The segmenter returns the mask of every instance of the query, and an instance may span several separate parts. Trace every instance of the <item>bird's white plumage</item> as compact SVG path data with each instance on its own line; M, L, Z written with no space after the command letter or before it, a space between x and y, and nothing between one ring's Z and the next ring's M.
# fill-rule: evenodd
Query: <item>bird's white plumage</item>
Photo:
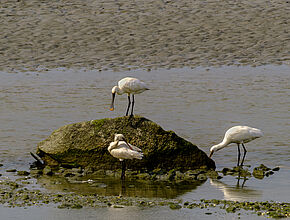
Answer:
M120 95L125 93L130 94L138 94L144 92L145 90L149 90L148 86L143 82L138 79L130 77L127 77L122 79L118 82L118 86L113 87L112 89L112 93L116 92Z
M224 138L222 142L218 144L213 146L210 151L217 151L227 146L232 143L235 143L240 144L249 142L255 139L263 136L263 134L261 130L259 129L246 126L234 126L226 131Z
M217 189L218 189L223 192L225 200L238 201L253 200L258 197L256 196L261 196L261 192L259 190L255 190L245 187L244 189L243 185L247 179L244 179L242 184L239 183L240 179L238 178L237 182L236 187L234 187L230 185L228 185L218 180L215 180L210 178L210 184Z
M111 142L108 148L108 150L113 157L117 158L121 161L125 159L141 159L143 158L143 154L141 149L128 143L128 145L126 141L124 141L124 136L121 134L116 134L115 137L114 142Z
M246 149L244 145L246 143L263 136L263 132L259 129L246 126L235 126L226 131L223 141L220 143L211 147L209 157L211 157L215 151L217 151L227 146L232 143L236 143L238 148L238 161L237 166L244 166L243 165L247 150ZM244 152L242 160L240 165L239 165L240 159L240 144L241 144L244 150Z
M122 79L118 82L118 86L114 86L112 89L112 100L110 110L113 111L114 109L114 102L116 93L119 95L123 95L121 94L127 93L128 97L128 108L127 106L126 116L128 115L130 106L131 104L130 96L132 95L133 101L132 99L131 116L133 116L134 103L135 103L134 99L134 95L137 94L144 92L145 90L149 90L149 89L146 84L138 79L130 77L127 77Z
M253 128L246 126L235 126L226 131L224 139L225 137L227 140L228 141L232 143L246 143L262 136L263 135L261 131L262 130L256 129L258 128Z
M138 94L144 92L144 91L149 89L146 84L138 79L130 77L126 77L126 78L121 79L118 83L119 90L123 93L132 94Z

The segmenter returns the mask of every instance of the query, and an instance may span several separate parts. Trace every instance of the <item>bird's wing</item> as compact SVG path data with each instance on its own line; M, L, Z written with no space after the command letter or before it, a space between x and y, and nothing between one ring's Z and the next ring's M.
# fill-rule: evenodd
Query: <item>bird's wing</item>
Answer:
M129 147L125 141L119 141L118 148L126 148L134 151L141 152L143 151L139 148L135 146L128 143L129 145Z
M236 126L231 128L225 133L225 138L230 142L235 142L235 143L239 142L249 135L246 134L248 133L246 129L245 130L244 126Z
M259 129L253 128L246 126L237 126L233 127L226 132L226 135L229 140L236 143L242 142L246 143L252 140L262 136L262 132Z
M118 142L111 142L108 148L108 151L111 152L111 150L115 148L117 143Z
M142 159L143 155L143 153L132 150L128 148L127 145L125 144L119 144L118 148L115 149L111 151L112 156L113 156L119 159Z
M139 79L128 77L121 79L118 83L118 85L120 89L129 88L132 83L133 82Z
M129 77L127 77L119 81L119 88L125 92L128 93L135 93L135 94L143 92L144 90L148 90L149 89L147 85L143 82L138 79Z
M263 136L263 132L259 129L255 128L251 128L250 131L249 131L252 137L259 138Z

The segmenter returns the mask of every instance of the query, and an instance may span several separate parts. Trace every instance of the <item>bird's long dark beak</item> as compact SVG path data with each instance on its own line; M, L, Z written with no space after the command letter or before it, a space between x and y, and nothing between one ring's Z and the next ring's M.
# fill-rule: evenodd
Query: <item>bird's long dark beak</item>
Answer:
M211 151L209 157L210 159L212 156L214 151Z
M115 94L117 93L112 93L112 100L110 110L113 111L114 110L114 106Z
M128 143L125 139L123 141L127 144L130 149L133 150L133 149Z

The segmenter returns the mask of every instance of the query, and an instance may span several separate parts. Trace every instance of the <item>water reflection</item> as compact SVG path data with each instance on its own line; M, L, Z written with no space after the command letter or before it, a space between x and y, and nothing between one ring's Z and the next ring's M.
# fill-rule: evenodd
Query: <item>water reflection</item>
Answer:
M37 183L46 189L50 191L57 192L73 192L85 194L94 193L104 196L117 196L121 195L127 197L134 197L161 198L165 198L172 199L187 192L194 190L199 186L203 184L206 181L196 181L191 183L185 182L156 182L144 180L127 179L122 181L118 178L105 177L101 178L87 179L68 179L61 177L42 176L37 179Z
M245 177L241 178L242 177L238 176L237 181L236 188L240 188L239 187L243 188L246 181L247 180L249 180ZM240 181L242 178L242 182L240 185Z
M251 189L246 186L245 185L247 179L238 177L235 185L230 185L226 184L221 181L212 179L210 179L210 184L216 188L222 191L224 195L224 199L226 200L241 201L252 200L256 200L262 196L262 191L260 190Z

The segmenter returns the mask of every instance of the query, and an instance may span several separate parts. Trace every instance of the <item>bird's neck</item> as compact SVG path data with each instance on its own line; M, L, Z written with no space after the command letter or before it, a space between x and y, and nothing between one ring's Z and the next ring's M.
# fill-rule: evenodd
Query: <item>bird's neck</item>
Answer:
M215 147L215 151L217 151L224 148L225 147L231 143L225 138L224 138L222 142L216 145L215 145L214 149Z

